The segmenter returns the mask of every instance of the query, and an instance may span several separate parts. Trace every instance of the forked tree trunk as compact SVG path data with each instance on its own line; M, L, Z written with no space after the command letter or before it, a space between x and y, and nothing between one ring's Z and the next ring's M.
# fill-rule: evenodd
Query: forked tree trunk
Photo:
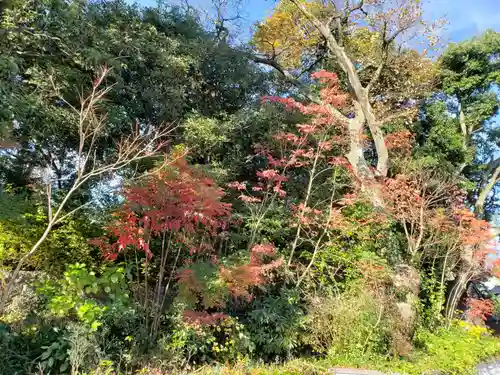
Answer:
M467 285L471 278L470 270L464 268L459 270L457 275L453 283L447 298L445 312L445 316L449 322L454 318L457 310L458 305L465 291L466 291Z
M361 110L363 114L363 123L366 122L370 130L374 142L377 155L377 173L381 176L386 176L388 171L389 156L382 131L379 122L374 114L373 109L369 100L369 87L364 87L361 82L359 75L354 64L347 54L344 48L337 41L328 26L324 24L310 12L307 9L304 4L297 0L291 0L295 5L310 21L325 39L329 50L336 58L341 68L347 76L348 85L351 96L352 95L356 111ZM358 165L353 163L353 168Z

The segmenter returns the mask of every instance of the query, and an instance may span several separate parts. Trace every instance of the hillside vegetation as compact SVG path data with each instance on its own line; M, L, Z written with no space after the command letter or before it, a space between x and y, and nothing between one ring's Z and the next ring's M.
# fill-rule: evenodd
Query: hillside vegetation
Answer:
M0 3L0 363L0 374L105 375L118 374L327 374L336 366L367 368L409 374L469 374L477 363L500 355L500 343L484 325L487 320L500 315L500 302L482 291L481 283L500 272L493 242L500 168L498 119L500 72L500 34L491 30L459 43L445 45L438 39L443 20L426 21L420 0L313 1L283 0L275 3L271 14L255 26L250 41L237 38L238 2L214 1L216 12L162 2L153 7L132 5L120 0L10 0Z

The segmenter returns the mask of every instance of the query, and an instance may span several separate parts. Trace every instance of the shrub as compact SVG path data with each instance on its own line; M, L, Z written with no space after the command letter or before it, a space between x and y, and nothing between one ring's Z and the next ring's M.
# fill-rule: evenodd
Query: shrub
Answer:
M5 325L0 325L0 374L31 374L35 373L37 364L41 356L45 351L44 347L49 345L56 340L60 333L47 325L32 325L23 327L23 329L13 329Z
M493 317L497 322L500 321L500 299L498 296L494 296L492 297L493 307Z
M412 358L405 360L372 353L346 352L318 360L295 360L277 365L264 365L245 362L240 362L232 366L221 366L205 367L199 370L199 374L206 375L319 375L331 373L335 367L350 367L379 370L388 373L399 373L410 375L432 374L437 373L444 375L465 375L474 373L473 368L480 362L500 354L500 342L490 335L486 329L478 327L462 322L456 322L448 329L440 329L433 332L421 331L417 334L417 342L421 344L416 350ZM144 375L163 375L163 372L145 371ZM354 321L349 327L354 330L355 326Z
M29 259L26 264L27 269L42 271L52 275L61 276L67 264L75 262L83 262L91 264L101 259L100 254L93 249L88 243L88 238L97 232L96 226L83 219L67 218L51 231L45 242L40 247L41 251ZM36 202L29 201L32 205L23 213L6 219L0 214L0 262L4 268L10 269L17 264L20 257L28 252L44 231L48 219L46 215L44 206Z
M52 324L59 333L57 338L48 345L41 347L45 350L39 358L39 367L51 373L64 373L70 369L72 373L95 366L101 357L105 355L104 351L113 348L123 351L124 347L123 331L116 329L117 316L126 317L135 311L130 306L125 278L125 269L121 267L103 267L99 274L88 269L85 264L76 263L68 266L63 278L56 280L49 280L40 284L37 291L45 300L45 310L42 317ZM116 355L122 355L119 351Z
M328 366L332 367L339 366L369 368L389 372L393 372L414 375L437 373L444 375L465 375L475 373L475 366L481 362L491 359L500 355L500 342L489 333L487 329L475 326L465 322L455 322L448 328L442 328L431 331L425 330L418 331L416 335L416 349L410 358L403 359L378 355L373 356L361 355L356 357L348 356L330 357L326 360L318 363L322 367Z
M309 304L304 342L308 344L317 352L334 356L341 355L357 356L367 353L387 354L389 350L390 335L388 330L392 327L386 304L387 302L379 299L375 296L360 289L353 289L337 296L318 297L312 298Z
M76 263L68 266L63 278L56 281L49 280L39 286L38 293L45 297L47 302L47 312L49 316L61 318L76 319L95 331L102 325L101 319L110 307L124 306L127 302L129 297L125 280L125 271L123 267L105 267L99 276L93 271L88 270L85 264Z
M462 373L465 374L470 370L479 362L500 355L500 342L491 335L486 328L475 326L465 322L458 321L453 323L449 329L441 328L432 332L423 330L417 333L416 338L416 344L421 346L421 351L418 353L414 362L415 372L416 374L416 368L441 371L446 374Z
M243 358L253 351L253 345L245 328L237 319L223 314L196 313L192 312L192 316L186 317L177 316L174 322L174 328L170 334L164 338L164 344L165 354L169 357L184 360L184 364L193 363L204 363L212 361L227 362Z
M252 342L256 345L258 353L262 353L265 357L269 358L272 356L290 356L301 344L300 336L303 332L304 328L304 316L297 293L292 291L284 290L278 295L274 295L270 294L254 300L251 305L251 309L248 313L247 324L251 336Z

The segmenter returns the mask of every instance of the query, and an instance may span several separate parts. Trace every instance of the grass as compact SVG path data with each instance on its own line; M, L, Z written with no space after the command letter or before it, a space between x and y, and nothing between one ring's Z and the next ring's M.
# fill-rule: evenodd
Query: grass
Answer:
M332 356L319 360L311 360L299 359L276 365L256 365L249 362L241 362L231 366L204 367L195 372L201 375L321 375L332 374L332 369L338 367L349 367L376 370L389 373L394 372L411 375L423 374L460 375L474 374L476 366L480 363L500 356L500 340L488 334L485 328L473 326L463 323L456 323L448 329L440 329L433 333L424 331L417 334L416 341L418 346L409 358L391 358L367 353L361 356Z

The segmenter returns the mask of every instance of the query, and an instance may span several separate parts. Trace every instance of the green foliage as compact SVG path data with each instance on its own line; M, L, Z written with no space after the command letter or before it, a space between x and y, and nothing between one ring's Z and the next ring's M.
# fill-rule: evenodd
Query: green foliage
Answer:
M470 325L464 322L456 322L449 329L443 328L433 331L422 331L417 333L416 341L422 345L421 351L417 352L413 361L408 364L401 364L400 369L415 374L419 374L423 371L428 371L433 370L440 371L446 374L467 374L473 372L473 368L478 362L498 355L500 348L498 341L488 334L487 329Z
M65 337L61 337L56 341L47 346L40 347L45 350L42 354L40 358L40 365L45 371L50 372L56 372L63 373L69 370L69 360L68 356L69 344Z
M199 302L206 310L223 305L227 296L227 289L224 284L223 280L219 276L218 269L215 264L208 262L199 262L187 267L179 270L179 274L187 274L186 280L179 285L179 290L178 299L189 308L195 308Z
M464 42L451 44L447 51L441 57L443 84L446 92L450 94L457 94L461 97L467 96L480 90L488 89L492 83L500 84L500 74L498 69L499 63L495 56L500 49L500 34L492 30L488 30L483 34Z
M266 209L266 213L264 217L260 217L253 212L248 215L246 211L242 216L245 220L245 228L250 234L254 231L259 234L255 241L258 242L268 242L276 244L277 246L282 245L286 246L286 241L293 232L293 228L290 228L290 212L288 208L278 203L270 203ZM243 232L243 236L248 236L248 232Z
M299 297L295 291L282 290L278 295L269 294L252 301L246 322L246 326L250 333L251 340L256 346L256 351L262 354L268 358L273 358L274 356L289 357L301 347L301 336L304 329L305 320Z
M36 365L46 373L60 374L74 373L87 368L92 368L104 354L115 360L121 360L125 365L127 356L131 348L130 335L138 332L136 316L129 300L124 267L103 267L98 275L83 264L78 263L69 266L62 279L38 282L37 292L42 298L43 303L34 305L30 314L10 330L2 330L2 348L9 353L16 351L23 360L18 364L8 359L2 364L8 373L32 373ZM136 328L130 329L131 323Z
M224 119L220 120L212 118L203 117L197 114L193 114L192 116L188 117L182 127L184 141L190 152L190 156L195 160L203 161L205 163L210 163L214 158L222 153L221 147L228 146L230 139L229 137L234 127L232 119Z
M425 114L423 119L417 125L416 131L419 136L416 141L421 145L415 150L416 156L423 159L423 165L430 168L435 167L445 168L451 172L462 163L470 163L472 159L471 151L463 148L464 141L464 136L461 131L459 122L457 118L449 116L446 103L442 101L436 101L430 103L424 107Z
M0 372L7 374L29 374L36 371L36 365L43 354L48 349L45 349L54 342L58 341L61 336L61 330L44 324L36 325L26 325L22 330L18 331L2 324L0 327Z
M73 155L78 144L78 136L73 125L77 119L72 109L59 98L78 108L81 91L88 92L96 73L103 65L111 68L105 84L114 88L109 94L102 110L107 112L106 130L95 158L101 160L114 151L114 140L120 135L127 135L135 123L158 125L181 120L194 112L205 118L235 113L262 87L263 75L249 63L248 59L226 44L219 43L213 35L202 28L195 12L160 3L157 7L143 8L117 0L103 2L47 0L34 3L18 1L9 2L2 13L0 24L6 35L0 42L0 68L2 108L0 114L0 129L11 125L14 118L17 124L12 135L21 147L15 151L7 150L2 156L0 175L16 186L25 186L32 183L33 174L38 168L53 167L59 190L71 183L74 160Z
M445 286L437 276L433 268L430 273L424 274L422 278L421 292L422 298L420 301L420 317L424 327L431 330L443 326L444 322L443 310L446 301Z
M493 317L496 321L500 321L500 299L498 296L494 296L492 297L493 307Z
M474 366L483 360L498 355L500 348L496 339L489 337L478 338L476 333L467 332L460 327L452 327L448 329L442 329L432 332L427 331L421 332L416 336L425 341L425 345L415 353L409 361L397 360L388 361L385 357L374 358L360 357L354 361L341 358L335 360L334 365L349 365L359 367L368 365L372 368L384 371L392 371L415 375L434 371L438 371L443 374L465 375L475 373Z
M166 158L187 154L180 162L184 167L168 173L168 193L152 183L138 193L135 178L143 172L151 177L164 160L143 161L122 172L87 181L67 204L68 212L86 204L53 227L37 253L26 262L27 280L38 279L36 294L25 278L4 312L0 329L0 373L10 374L147 374L196 372L210 374L325 374L334 366L353 366L412 374L437 370L444 374L464 374L479 361L500 354L499 342L480 327L446 321L443 315L448 277L463 267L464 243L455 241L452 249L443 249L454 232L424 230L419 240L419 228L456 226L453 210L473 201L493 170L486 164L498 153L500 131L489 123L498 110L500 34L490 31L470 41L451 46L440 58L440 89L428 98L436 64L422 60L417 53L389 48L390 62L372 89L375 116L407 107L427 96L416 123L398 119L383 125L385 135L411 130L416 140L413 150L399 154L392 148L389 174L364 181L344 157L353 151L346 127L325 114L309 116L325 108L307 103L307 96L337 95L336 87L312 83L305 75L316 70L315 62L292 88L253 64L245 47L237 50L225 37L227 19L217 21L216 32L209 31L199 14L190 7L170 6L161 0L155 8L129 4L124 1L10 0L0 5L0 148L9 134L17 147L0 150L0 260L3 270L11 271L44 233L48 221L47 190L56 210L74 180L80 136L75 127L81 96L90 90L96 73L103 65L111 68L103 85L111 88L97 112L107 118L88 165L99 165L117 152L116 141L132 132L171 123L180 124L164 142ZM455 191L431 197L440 181L425 181L424 188L406 192L402 219L381 204L387 187L406 167L410 172L440 169L457 186L469 188L469 202ZM379 34L362 28L345 39L345 50L354 55L362 83L369 81L379 63ZM276 46L264 43L268 35L283 45L289 43L280 27L265 31L260 24L257 44L261 51L273 53ZM88 241L105 233L110 241L101 250L111 250L123 264L109 265ZM289 111L276 103L257 105L257 98L263 93L282 96L284 104L300 97L299 111ZM296 35L313 30L297 29L294 4L284 7L294 19L279 13L271 23L284 25ZM200 169L222 186L233 186L223 194L224 215L215 214L213 194L220 195L213 182L194 174ZM378 163L369 133L362 148L371 169ZM310 46L323 56L317 65L336 66L319 39ZM349 98L337 109L350 120L353 102ZM104 187L108 183L127 186L126 193L108 193ZM301 53L280 57L296 65L314 62L300 60ZM111 212L116 204L126 208L116 224ZM416 238L416 256L409 256L410 238ZM417 203L429 197L427 209L419 212ZM495 315L500 316L500 302L495 299ZM315 360L296 359L314 354ZM317 128L329 128L319 136ZM99 208L87 203L100 201Z
M397 229L397 223L390 218L384 218L383 214L366 202L356 202L354 205L347 207L343 212L347 225L341 229L340 234L342 240L352 248L351 253L358 258L364 254L368 253L372 253L381 258L386 259L389 264L394 265L401 261L403 257L402 247L404 242L401 232Z
M393 325L391 321L390 304L386 301L381 301L365 292L353 290L334 297L313 297L308 308L305 342L310 345L317 353L327 353L331 357L341 356L345 358L375 355L385 355L389 353L389 331Z
M231 367L217 366L202 369L199 374L208 375L250 375L321 375L329 372L334 368L353 367L363 369L369 368L387 372L402 373L410 375L420 375L437 371L441 374L450 375L467 375L475 373L474 366L481 361L492 356L497 356L500 352L500 346L497 340L490 336L485 329L470 326L465 323L451 325L449 329L440 329L434 332L424 331L419 332L417 336L426 343L423 347L419 348L410 359L391 359L384 356L379 356L351 353L333 356L317 360L299 359L276 365L264 365L241 362Z
M28 252L45 230L47 225L48 219L46 210L34 194L23 193L18 189L6 188L0 195L0 255L0 262L3 269L11 269L20 257ZM102 257L88 243L88 239L101 231L94 224L87 221L85 217L72 216L57 224L50 233L46 241L42 244L40 253L36 254L28 260L27 265L29 269L42 271L55 276L60 276L68 264L76 261L93 264Z
M102 324L103 315L110 309L122 308L128 303L129 297L125 277L125 269L121 267L105 267L100 275L88 270L85 264L76 263L68 266L63 279L56 281L47 281L38 288L38 293L47 299L48 315L60 318L75 318L93 331L97 330Z
M497 89L500 82L500 64L498 58L500 51L500 33L488 30L482 34L464 42L451 44L440 58L442 90L447 96L446 100L449 104L440 117L454 118L454 122L460 122L459 130L463 135L463 152L467 155L462 166L468 166L464 171L465 176L476 183L476 190L468 196L473 205L485 188L486 182L491 181L493 188L497 181L493 174L498 152L498 131L497 127L492 119L498 114L499 104ZM476 209L479 215L484 215L485 202L478 202ZM495 206L494 199L489 198L491 207L486 207L486 215L491 215ZM450 130L442 129L439 133L448 135ZM437 126L444 126L443 122L438 122ZM489 165L490 161L494 166Z
M180 356L188 361L192 361L196 363L203 363L215 360L219 362L233 361L244 358L254 350L254 344L251 340L244 326L235 318L227 317L212 325L207 325L187 324L177 318L172 333L165 337L164 342L164 349L168 355L176 357Z
M454 324L449 328L442 328L432 331L423 330L416 333L416 344L420 346L408 360L394 359L388 361L386 357L370 358L362 356L353 361L346 358L334 359L334 365L353 365L361 367L369 364L371 368L378 369L382 371L392 371L415 375L435 371L445 374L467 375L475 372L474 366L484 360L496 356L500 353L500 347L498 340L489 335L486 329L460 322Z

